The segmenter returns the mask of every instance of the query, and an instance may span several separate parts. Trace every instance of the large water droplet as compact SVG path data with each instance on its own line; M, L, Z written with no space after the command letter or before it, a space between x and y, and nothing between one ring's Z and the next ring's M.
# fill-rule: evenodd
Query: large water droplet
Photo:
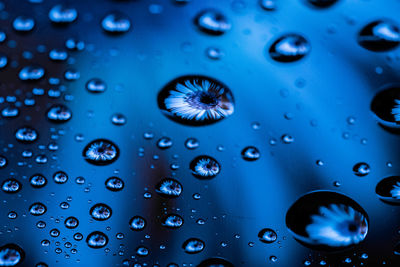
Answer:
M376 190L375 188L376 193L381 200L387 203L396 205L400 205L400 176L392 176L382 179L376 186Z
M34 174L30 179L30 183L32 187L36 188L40 188L44 187L47 183L47 179L41 174Z
M392 21L386 20L378 20L370 23L363 28L360 32L358 36L358 42L362 47L371 51L378 52L382 52L392 50L398 46L400 42L400 30L396 23Z
M44 214L47 210L46 206L43 204L38 202L33 204L32 204L29 209L30 214L35 216L39 216Z
M71 229L76 229L74 228L78 227L79 223L78 219L74 217L71 216L71 217L66 218L64 223L66 227L66 228Z
M286 215L286 225L293 235L295 239L304 245L314 249L323 250L335 250L344 249L358 244L364 240L368 231L368 217L366 212L360 205L350 198L342 194L331 191L315 191L305 195L300 198L291 206Z
M290 33L292 34L286 34L277 39L269 48L269 54L275 61L288 63L296 61L301 59L309 53L311 49L311 46L307 40L302 36L298 34Z
M112 212L111 208L107 205L102 203L99 203L95 205L90 209L90 213L93 219L100 221L102 221L106 220L110 218L112 214Z
M129 222L130 229L136 231L140 231L144 229L146 225L146 221L143 217L139 216L135 216L131 218Z
M16 139L21 142L30 143L35 141L38 137L36 130L30 127L26 126L18 129L15 134Z
M196 157L194 160L192 160L190 164L190 168L192 173L196 178L203 179L208 179L213 178L218 175L221 169L221 167L219 163L213 158L209 156L204 155Z
M158 194L164 197L169 198L174 198L179 197L179 196L182 192L182 186L177 180L170 178L166 178L162 180L157 184L155 189Z
M54 173L53 178L54 182L58 184L62 184L67 182L68 180L68 176L65 172L61 171L57 171L59 172Z
M20 191L22 187L22 185L18 180L11 178L4 180L1 187L2 191L6 193L10 193L11 194L16 193Z
M107 245L108 241L108 237L103 233L99 231L95 231L95 232L90 233L87 238L86 241L89 247L94 248L96 249L105 247Z
M158 103L159 107L167 117L180 123L194 126L207 125L221 120L233 114L234 110L234 99L230 90L222 83L214 79L203 76L182 76L168 83L158 94Z
M205 244L203 241L197 238L190 238L183 243L182 247L186 253L191 254L195 254L199 253L204 250Z
M12 244L6 244L0 248L0 266L15 266L19 264L23 261L25 253L24 252L18 245Z
M399 129L400 127L400 87L391 87L381 91L376 94L371 103L371 111L375 114L376 118L381 125L386 128Z
M108 140L102 139L98 139L91 142L84 148L83 152L83 156L85 160L92 164L97 165L107 165L112 163L118 158L119 154L119 150L117 146L115 144Z
M212 9L206 9L208 10L204 10L197 15L195 19L195 24L197 25L198 29L206 33L213 35L221 35L231 29L231 24L225 16L220 11Z

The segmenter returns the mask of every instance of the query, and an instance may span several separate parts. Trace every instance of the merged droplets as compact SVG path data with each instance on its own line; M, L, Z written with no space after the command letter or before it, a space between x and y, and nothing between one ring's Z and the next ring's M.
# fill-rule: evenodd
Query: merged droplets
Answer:
M120 191L124 188L124 184L123 180L117 177L111 177L107 179L105 183L107 189L115 192Z
M45 70L43 67L36 65L30 65L22 68L19 73L19 78L24 81L33 81L41 79L44 75L45 74Z
M101 24L103 29L107 32L110 33L122 33L126 32L130 29L131 25L130 19L125 15L119 12L114 12L109 14L103 19Z
M179 123L196 126L207 125L221 120L233 114L234 110L234 99L230 90L222 83L214 79L203 76L182 76L168 83L158 94L158 103L159 107L167 117Z
M190 169L192 173L196 178L203 179L209 179L213 178L219 174L221 169L220 164L213 158L209 156L203 155L195 158L190 164Z
M102 203L99 203L95 205L90 209L90 214L94 220L102 221L106 220L110 218L112 214L112 212L111 208L107 205Z
M139 216L135 216L131 218L129 222L130 229L136 231L140 231L144 229L146 225L146 221L143 217Z
M39 174L34 174L30 179L30 183L32 187L36 188L40 188L44 187L47 183L47 180L43 175Z
M15 18L13 22L13 27L15 31L20 32L27 32L31 31L34 27L35 26L35 22L33 18L25 16L19 16Z
M311 46L307 40L303 36L293 33L289 33L291 34L286 34L277 39L269 48L269 54L273 60L286 63L293 62L301 59L307 55L311 51Z
M389 204L400 205L400 176L391 176L383 179L376 185L375 191L378 196L382 201L387 203Z
M399 129L400 127L400 87L391 87L383 90L377 93L373 99L371 103L371 109L379 123L384 127L388 128Z
M30 214L35 216L39 216L44 214L47 210L46 206L43 204L39 202L32 204L29 209Z
M173 229L180 228L183 224L183 219L181 216L174 214L168 214L162 221L162 226Z
M87 237L86 241L89 247L94 248L96 249L105 247L107 245L108 241L108 237L103 233L99 231L95 231L95 232L90 233Z
M243 159L247 161L254 161L260 158L260 153L258 149L256 147L252 146L247 146L249 147L244 148L241 153Z
M63 24L70 23L76 20L78 13L76 9L71 7L69 7L62 5L55 5L49 12L49 19L54 23Z
M212 35L221 35L231 29L231 24L225 16L225 15L220 12L220 11L212 9L208 9L201 12L197 15L195 19L195 23L199 30Z
M58 105L54 105L48 110L47 115L47 117L50 121L60 123L65 122L71 119L72 115L72 113L70 109L64 105L60 104L56 104Z
M277 235L275 231L271 229L267 228L265 228L260 231L258 235L259 240L264 243L272 243L276 241L277 239Z
M1 188L3 192L12 194L20 191L22 187L22 185L18 180L11 178L10 178L3 181L2 186Z
M16 139L21 142L30 143L35 141L38 137L36 130L30 127L26 126L18 129L15 134Z
M304 245L314 249L325 250L335 250L344 249L358 244L364 240L368 231L368 217L365 211L360 205L350 198L342 194L330 191L314 191L303 196L299 199L291 206L286 215L286 225L293 235L295 239Z
M205 244L203 241L197 238L190 238L183 243L182 247L186 253L191 254L195 254L199 253L204 250Z
M155 189L157 193L163 197L170 198L174 198L179 197L182 192L182 186L177 180L170 178L166 178L162 180L157 184Z
M107 88L107 84L102 80L98 78L92 78L94 79L90 79L86 84L86 88L89 92L94 93L99 93L104 92Z
M92 164L97 165L107 165L112 163L118 158L119 154L119 150L117 146L115 144L108 140L102 139L98 139L91 142L84 148L83 152L83 156L85 160Z
M15 266L19 264L23 261L25 254L23 250L18 245L12 244L7 244L1 247L0 248L0 266Z
M367 25L359 32L358 37L358 42L362 47L371 51L377 52L381 52L393 50L399 45L400 41L400 30L396 23L392 21L386 20L379 20L371 22Z

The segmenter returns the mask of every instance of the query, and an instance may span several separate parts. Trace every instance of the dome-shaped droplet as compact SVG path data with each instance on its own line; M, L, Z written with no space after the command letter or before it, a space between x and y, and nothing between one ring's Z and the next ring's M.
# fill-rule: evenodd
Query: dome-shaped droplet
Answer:
M247 146L249 147L244 148L241 153L243 159L247 161L254 161L260 158L260 153L258 149L256 147L252 146Z
M230 262L222 258L210 258L205 260L204 260L196 267L234 267L234 265Z
M61 171L57 171L59 172L54 173L53 178L54 182L58 184L62 184L67 182L68 180L68 176L65 172Z
M0 169L6 167L8 162L7 163L7 158L3 156L0 155Z
M286 215L286 225L296 240L304 245L314 249L323 250L338 250L347 248L358 244L364 240L368 232L368 217L365 211L360 205L350 198L342 194L331 191L314 191L303 196L296 201L289 209Z
M143 246L139 246L136 250L136 254L141 257L144 257L148 255L149 254L149 250L145 247Z
M166 216L165 216L162 221L162 224L164 227L173 229L180 228L183 224L183 219L181 216L174 214L170 214Z
M24 81L32 81L41 79L44 76L45 72L44 68L40 66L36 65L29 65L31 66L26 66L21 69L19 73L19 78Z
M198 140L195 138L188 138L185 142L185 147L188 149L192 150L198 148L200 144Z
M4 108L1 113L2 117L5 118L13 118L18 116L19 114L19 109L17 107L13 106L9 106L9 107Z
M186 253L191 254L195 254L199 253L204 250L205 244L203 241L197 238L190 238L183 243L182 247Z
M156 192L163 197L170 198L174 198L179 197L179 196L182 192L182 186L177 180L170 178L165 178L158 183L155 188Z
M360 32L358 36L358 42L362 47L371 51L377 52L381 52L388 51L392 50L398 46L400 42L400 30L396 23L392 21L386 20L378 20L370 23L363 28Z
M309 3L316 7L323 8L329 7L330 6L337 2L339 0L308 0Z
M146 225L146 221L143 217L139 216L135 216L131 218L129 222L130 229L136 231L140 231L144 229Z
M47 183L47 180L43 175L39 174L34 174L30 179L30 183L32 187L36 188L40 188L44 187Z
M376 193L381 200L387 203L396 205L400 205L400 176L392 176L382 179L376 186L376 190L375 188Z
M13 22L13 27L15 31L22 32L27 32L31 31L34 27L35 26L35 22L33 18L25 16L19 16L15 18Z
M370 167L367 163L361 162L356 164L355 164L353 168L353 171L356 176L362 177L368 175L370 171Z
M71 217L66 218L64 223L66 228L71 229L76 229L74 228L78 227L79 223L78 219L74 217L71 216Z
M106 187L108 190L116 192L122 190L124 188L124 184L123 180L117 177L111 177L107 179L105 183Z
M16 139L21 142L24 142L29 143L33 142L37 139L38 135L35 129L32 128L27 126L28 127L23 127L18 129L15 134Z
M221 169L220 164L213 158L209 156L204 155L196 157L194 160L192 160L190 164L190 168L192 173L196 178L203 179L208 179L213 178L217 175L218 175Z
M7 244L1 247L0 248L0 266L16 266L18 265L23 261L25 254L21 247L17 245L13 244Z
M95 205L90 209L90 214L94 220L102 221L106 220L110 218L112 214L112 212L111 208L107 205L102 203L99 203Z
M69 7L62 5L55 5L49 12L49 19L54 23L58 23L62 24L69 23L75 21L78 15L77 11L75 8Z
M60 123L65 122L71 119L72 115L72 114L71 110L67 107L61 104L56 104L58 105L53 105L48 111L47 113L47 117L50 121Z
M210 47L206 49L206 53L207 57L213 60L217 60L221 58L224 54L222 50L216 47Z
M22 185L18 180L11 178L4 180L1 187L2 191L6 193L10 193L11 194L16 193L20 191L22 187Z
M4 54L0 53L0 69L4 68L6 66L8 62L8 57Z
M95 231L95 232L90 233L87 237L86 241L89 247L94 248L96 249L105 247L107 245L108 241L108 237L103 233L99 231Z
M263 9L268 11L272 11L276 9L276 0L260 0L260 4Z
M172 140L168 137L164 137L160 138L157 142L157 147L161 149L165 149L170 148L173 144Z
M371 103L371 109L379 123L381 126L394 129L400 129L400 87L389 87L377 93L373 99Z
M68 54L67 51L58 49L52 49L49 53L49 58L54 61L64 61L68 58Z
M258 234L258 237L261 242L266 243L272 243L276 241L277 239L277 235L275 231L271 229L267 228L264 228L266 229L262 229Z
M118 158L119 154L119 150L117 146L109 140L102 139L98 139L91 142L84 148L83 152L83 156L87 162L96 165L107 165L112 163Z
M269 54L275 61L288 63L296 61L301 59L309 53L311 49L309 42L302 36L298 34L285 34L279 38L270 46L269 50Z
M99 93L103 92L107 89L107 85L103 80L96 78L91 78L86 84L86 88L89 92L94 93Z
M233 114L234 110L234 100L231 91L222 83L214 79L203 76L182 76L168 83L158 94L158 103L159 107L167 117L180 123L194 126L207 125L221 120Z
M126 32L130 29L131 25L130 19L125 15L119 12L114 12L109 14L103 19L101 24L103 29L107 32L110 33L122 33Z
M197 15L195 19L195 23L199 30L212 35L221 35L231 29L231 24L225 16L225 15L220 12L220 11L212 9L206 9L208 10L204 10Z
M115 125L120 126L125 125L127 121L127 119L124 114L118 113L114 113L116 114L113 114L111 118L111 122Z
M43 204L38 202L33 204L32 204L29 209L30 214L35 216L39 216L44 214L47 210L46 206Z

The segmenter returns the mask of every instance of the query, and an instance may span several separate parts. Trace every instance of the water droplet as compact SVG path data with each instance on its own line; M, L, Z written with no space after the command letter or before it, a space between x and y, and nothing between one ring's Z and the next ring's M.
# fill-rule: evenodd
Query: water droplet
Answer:
M259 240L264 243L272 243L276 241L277 239L277 235L275 231L271 229L267 228L263 229L258 233Z
M44 68L40 66L36 65L30 65L22 68L19 73L19 78L24 81L33 81L41 79L44 76L45 72Z
M400 205L400 177L398 176L392 176L382 179L376 186L376 187L375 191L379 198L384 202L390 204Z
M54 61L65 61L68 57L68 53L64 50L56 49L52 49L49 53L49 58Z
M170 178L166 178L162 180L156 185L155 191L160 195L167 198L174 198L179 197L179 196L182 192L182 186L177 180Z
M32 187L36 188L40 188L44 187L47 183L47 180L43 175L39 174L34 174L30 179L30 183Z
M208 10L204 10L197 15L195 19L195 23L199 30L212 35L221 35L231 29L231 24L225 16L219 11L212 9L206 9Z
M54 23L64 24L69 23L75 21L78 15L77 11L75 8L69 7L62 5L54 5L49 12L49 19Z
M126 117L122 114L120 113L116 113L114 114L113 114L111 118L111 122L115 125L120 126L125 125L127 121Z
M157 147L161 149L165 149L170 148L173 144L172 140L168 137L164 137L160 138L157 142Z
M196 126L207 125L221 120L233 114L234 110L234 100L231 91L222 83L214 79L203 76L182 76L168 83L158 94L158 103L159 107L167 117L177 122L184 124Z
M260 153L258 149L256 147L252 146L247 146L249 147L244 148L241 153L243 159L247 161L254 161L260 158Z
M195 254L199 253L204 250L205 244L202 240L195 238L190 238L183 243L182 247L186 253L191 254Z
M271 46L269 49L269 53L272 59L279 62L283 62L287 63L296 61L301 59L305 56L310 53L311 47L308 41L302 36L298 34L290 33L292 34L286 34L277 39Z
M217 60L221 58L224 54L221 49L214 47L210 47L206 49L206 53L207 57L213 60Z
M98 221L102 221L106 220L110 218L112 214L112 211L110 207L105 204L101 203L99 203L95 205L90 209L90 213L92 217L92 218Z
M10 193L11 194L16 193L20 191L22 187L22 185L18 180L11 178L4 180L1 187L2 191L6 193Z
M83 152L83 156L87 162L96 165L107 165L113 163L118 158L119 154L119 150L117 146L109 140L102 139L98 139L91 142L84 148Z
M62 184L67 182L68 178L68 176L65 172L61 171L57 171L59 172L54 173L53 178L54 182L58 184Z
M286 215L286 224L296 240L302 244L311 248L321 250L335 250L344 249L362 242L366 237L368 230L368 217L365 211L360 205L350 198L342 194L331 191L315 191L305 195L300 198L291 206Z
M97 78L92 78L94 79L90 79L86 84L86 88L89 92L94 93L100 93L104 92L107 88L107 87L106 83L102 80Z
M294 137L291 136L287 134L283 134L285 135L282 135L281 139L284 144L290 144L294 142Z
M119 12L114 12L109 14L103 19L101 24L103 29L107 32L110 33L114 34L118 34L127 32L130 28L131 27L131 23L128 17L125 15Z
M276 1L274 0L260 0L260 4L263 9L268 11L272 11L276 9Z
M400 30L397 25L393 22L388 20L378 20L370 23L363 28L360 32L358 36L358 43L364 48L376 52L380 52L389 51L395 49L399 45L400 41Z
M13 27L15 31L20 32L27 32L31 31L34 27L35 26L35 22L33 18L25 16L17 16L13 22Z
M228 261L224 259L220 258L211 258L204 260L196 267L234 267L234 265Z
M356 164L355 164L353 168L353 171L356 176L362 177L368 175L370 171L370 167L367 163L361 162Z
M164 218L162 222L162 224L164 227L173 229L180 228L183 224L183 219L181 216L174 214L170 214Z
M139 256L143 257L148 255L149 253L149 251L146 247L140 246L136 249L136 254Z
M146 221L143 217L139 216L134 216L136 217L132 217L129 222L130 229L136 231L140 231L144 229L146 225Z
M7 244L1 247L0 248L0 266L15 266L19 264L23 261L25 254L23 250L18 246L14 244Z
M105 183L107 189L115 192L120 191L124 188L124 184L123 180L117 177L111 177L107 179Z
M377 93L373 99L371 103L371 109L379 123L384 127L393 128L393 129L400 128L400 88L396 87L389 87Z
M47 115L47 117L50 121L54 122L59 123L65 122L71 119L72 115L72 114L71 110L67 107L63 105L59 104L55 105L54 105L48 110Z
M19 114L19 110L18 108L13 106L8 106L10 107L7 107L3 109L1 114L3 118L13 118L18 116Z
M200 144L198 140L195 138L188 138L185 142L185 147L188 149L192 150L198 148Z
M32 204L29 209L30 214L35 216L39 216L44 214L47 210L46 206L43 204L38 202L33 204Z
M196 178L203 179L209 179L213 178L219 174L221 169L220 164L213 158L209 156L204 155L196 157L194 160L191 161L190 165L190 169L192 173Z
M337 2L339 0L308 0L308 2L316 7L323 8L325 8L330 6Z
M79 223L78 219L74 217L71 216L71 217L66 218L64 223L66 228L71 229L76 229L74 228L78 227Z
M108 237L103 233L99 231L95 231L95 232L90 233L87 238L86 241L89 247L94 248L96 249L105 247L107 245L108 241Z
M7 159L3 156L0 155L0 169L6 167L8 162L7 163Z

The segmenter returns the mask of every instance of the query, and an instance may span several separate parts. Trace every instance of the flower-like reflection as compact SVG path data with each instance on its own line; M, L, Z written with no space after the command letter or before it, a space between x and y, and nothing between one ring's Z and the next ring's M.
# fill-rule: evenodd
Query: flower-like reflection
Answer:
M98 139L88 144L85 148L83 152L83 155L87 161L93 164L98 165L104 165L109 164L113 162L118 158L119 152L118 147L110 141L102 139Z
M368 231L368 223L366 218L364 215L350 207L342 204L338 205L332 204L327 207L324 206L319 208L319 214L310 216L312 221L305 229L309 237L314 244L335 247L347 246L357 244L364 240Z
M214 122L222 119L232 114L234 111L233 97L230 90L217 82L210 79L202 78L192 78L188 77L176 83L175 87L169 91L169 95L165 98L164 103L166 109L174 116L181 120L188 121L192 121L198 124L204 124Z
M207 179L212 178L219 174L219 173L221 169L220 165L216 160L211 157L207 156L203 155L205 156L201 156L197 157L191 162L190 167L191 170L193 175L197 178L202 179Z
M393 188L390 192L392 197L398 199L400 199L400 182L397 182L394 186L393 184Z
M392 107L392 112L391 112L394 117L394 118L396 122L400 122L400 100L395 99L395 104L393 108Z

